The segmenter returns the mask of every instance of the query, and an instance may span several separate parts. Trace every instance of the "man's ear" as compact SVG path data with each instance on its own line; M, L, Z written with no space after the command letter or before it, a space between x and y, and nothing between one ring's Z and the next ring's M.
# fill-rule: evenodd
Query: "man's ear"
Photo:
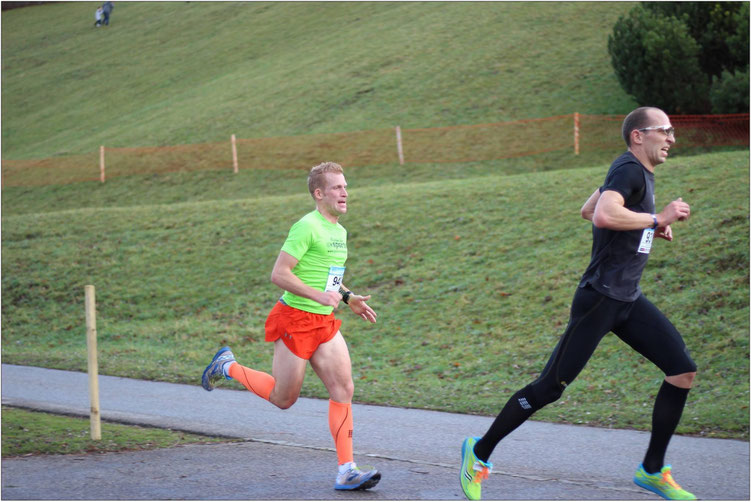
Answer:
M318 188L316 188L313 193L314 199L317 200L322 200L323 196L323 192L322 189Z
M637 129L634 129L631 133L631 144L642 144L643 142L643 133Z

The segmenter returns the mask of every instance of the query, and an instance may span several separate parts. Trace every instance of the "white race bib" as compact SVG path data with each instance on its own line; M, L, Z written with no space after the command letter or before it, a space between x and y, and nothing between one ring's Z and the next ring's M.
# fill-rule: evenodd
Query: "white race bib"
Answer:
M338 291L341 286L344 273L346 267L330 266L329 273L325 291Z
M655 229L649 228L644 230L638 250L639 253L648 254L650 253L651 247L653 242Z

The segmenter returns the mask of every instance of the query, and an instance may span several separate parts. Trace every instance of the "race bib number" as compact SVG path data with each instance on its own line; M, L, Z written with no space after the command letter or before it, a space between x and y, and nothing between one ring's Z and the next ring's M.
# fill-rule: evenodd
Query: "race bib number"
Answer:
M651 247L653 242L655 229L648 228L644 230L638 250L639 253L648 254L650 253Z
M344 273L346 267L330 266L329 273L326 286L325 291L338 291L341 286Z

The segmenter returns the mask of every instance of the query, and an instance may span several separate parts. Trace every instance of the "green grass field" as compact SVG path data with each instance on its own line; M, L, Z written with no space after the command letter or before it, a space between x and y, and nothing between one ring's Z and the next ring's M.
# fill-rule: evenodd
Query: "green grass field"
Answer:
M627 113L635 104L616 84L606 51L607 35L618 16L632 8L629 3L270 3L117 3L110 28L92 28L95 3L60 3L3 12L2 157L6 160L95 152L100 144L128 147L223 141L232 133L245 137L349 131L387 127L427 127L513 120L569 113ZM560 153L487 162L345 168L350 188L350 212L342 221L349 231L348 286L371 295L380 322L369 326L342 310L343 329L352 353L357 402L495 415L509 395L536 377L564 328L575 287L588 261L591 243L589 224L578 216L582 203L603 180L612 153L576 157ZM195 384L215 349L229 343L244 364L270 371L272 347L263 341L264 318L280 293L268 276L290 225L312 207L302 167L288 170L209 171L121 177L99 183L2 188L2 362L84 371L87 365L82 295L86 284L96 285L101 374ZM749 439L749 163L747 150L674 157L657 170L657 206L681 195L692 207L692 219L675 225L675 242L657 242L641 284L647 296L665 311L684 336L700 369L678 432ZM536 414L534 419L648 430L651 405L663 376L613 336L605 338L591 362L559 401ZM311 372L303 388L304 396L325 397L325 389Z
M357 401L471 413L495 414L506 394L535 377L564 327L574 287L589 258L589 225L577 215L579 207L604 176L605 166L549 172L357 187L357 177L351 177L351 210L343 221L349 232L348 284L357 291L374 295L372 303L380 315L378 325L365 325L343 311L344 329L353 354ZM245 364L269 371L272 347L263 341L263 321L279 293L267 278L290 225L313 206L307 193L277 196L261 194L244 199L86 209L4 216L2 221L3 361L85 371L86 356L82 309L84 284L94 284L97 288L100 371L104 374L197 384L202 368L219 345L230 344ZM680 430L721 436L748 437L748 155L743 152L672 159L658 171L658 206L680 195L693 206L691 221L675 226L676 241L657 244L642 282L645 293L667 312L686 339L701 370ZM661 380L660 372L613 337L605 340L588 367L559 402L535 416L541 419L624 427L647 428L649 404ZM306 396L324 396L324 388L311 376L303 387ZM100 185L78 184L81 199Z

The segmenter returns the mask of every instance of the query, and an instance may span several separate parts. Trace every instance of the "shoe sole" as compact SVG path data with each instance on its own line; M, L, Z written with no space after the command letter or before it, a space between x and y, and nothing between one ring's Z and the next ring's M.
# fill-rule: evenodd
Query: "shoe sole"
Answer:
M635 485L650 491L651 492L667 500L670 500L661 493L651 485L649 485L638 480L639 479L634 479L634 483Z
M349 487L345 485L336 485L335 488L337 490L344 490L349 491L364 490L369 489L377 485L381 478L381 473L376 473L375 475L362 483L354 487Z
M633 480L636 485L649 491L667 500L671 500L662 493L657 489L650 485L639 480L635 478L634 480Z

